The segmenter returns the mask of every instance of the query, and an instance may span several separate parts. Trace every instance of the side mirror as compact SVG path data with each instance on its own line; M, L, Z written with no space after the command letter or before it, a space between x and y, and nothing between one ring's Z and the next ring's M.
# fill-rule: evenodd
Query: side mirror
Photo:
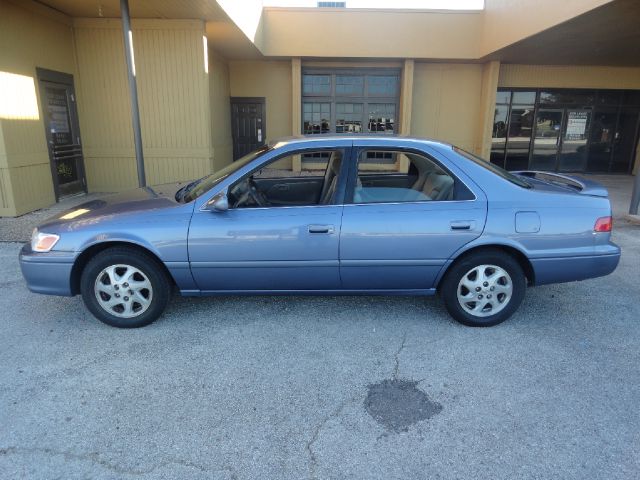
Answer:
M229 205L228 198L226 192L221 192L208 201L206 205L207 210L221 212L229 210Z

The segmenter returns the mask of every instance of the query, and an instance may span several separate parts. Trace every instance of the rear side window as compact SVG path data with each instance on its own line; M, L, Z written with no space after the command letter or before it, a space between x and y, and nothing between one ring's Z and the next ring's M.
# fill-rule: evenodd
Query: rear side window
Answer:
M484 160L466 151L454 146L453 150L467 159L484 168L501 177L506 180L523 188L531 188L531 185L525 180L490 162Z
M447 201L473 198L473 194L452 175L431 158L425 155L407 151L377 150L372 149L361 151L358 158L357 177L352 196L352 203L360 204Z

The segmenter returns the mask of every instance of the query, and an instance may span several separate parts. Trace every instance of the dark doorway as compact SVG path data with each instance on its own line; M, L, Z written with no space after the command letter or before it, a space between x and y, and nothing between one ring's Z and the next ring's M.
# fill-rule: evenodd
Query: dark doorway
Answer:
M56 199L80 193L86 193L86 182L74 86L73 75L37 68L37 73L47 142Z
M231 97L231 121L233 144L233 159L236 160L264 145L266 140L265 101L264 97Z

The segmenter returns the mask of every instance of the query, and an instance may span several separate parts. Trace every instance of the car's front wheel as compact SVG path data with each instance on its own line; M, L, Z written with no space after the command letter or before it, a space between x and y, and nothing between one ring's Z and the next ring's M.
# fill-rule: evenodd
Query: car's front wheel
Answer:
M440 292L447 309L454 319L467 326L484 327L496 325L506 320L516 311L523 299L526 287L526 278L520 265L512 256L497 249L488 249L471 253L454 264L447 273L441 285Z
M82 272L80 286L84 303L94 316L108 325L121 328L135 328L145 326L156 320L166 308L171 290L171 285L163 268L154 258L138 250L121 247L114 247L102 251L88 262Z

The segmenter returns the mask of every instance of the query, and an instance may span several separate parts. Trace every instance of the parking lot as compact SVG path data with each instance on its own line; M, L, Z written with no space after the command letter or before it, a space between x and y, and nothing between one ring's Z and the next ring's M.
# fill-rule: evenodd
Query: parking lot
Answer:
M610 276L583 282L531 288L514 318L490 329L470 329L452 321L437 298L369 297L258 297L174 298L166 314L152 326L135 330L119 330L102 325L86 311L80 298L43 297L26 291L17 262L19 243L0 243L0 314L3 332L0 339L0 478L180 479L184 478L259 479L345 478L628 479L640 476L640 228L619 217L628 204L628 187L611 190L617 215L613 238L624 249L620 267Z

